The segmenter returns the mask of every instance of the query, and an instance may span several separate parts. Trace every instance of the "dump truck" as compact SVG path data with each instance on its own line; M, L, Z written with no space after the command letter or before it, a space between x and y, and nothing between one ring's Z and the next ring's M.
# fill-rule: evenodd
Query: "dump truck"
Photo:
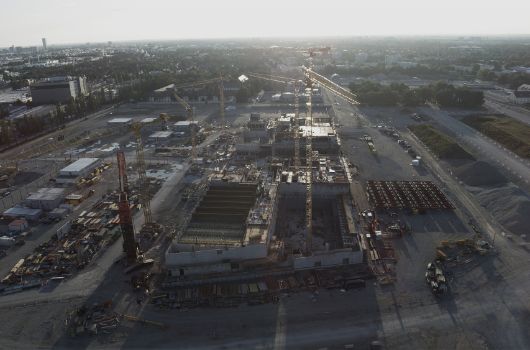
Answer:
M438 262L434 261L427 265L427 270L425 274L426 281L434 295L440 296L446 293L448 289L447 281L445 275L441 266Z

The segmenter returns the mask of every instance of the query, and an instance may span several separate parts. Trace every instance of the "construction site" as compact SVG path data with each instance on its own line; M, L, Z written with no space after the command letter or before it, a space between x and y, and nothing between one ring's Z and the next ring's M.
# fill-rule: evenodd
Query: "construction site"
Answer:
M234 150L225 155L222 167L215 167L206 180L207 184L194 206L190 208L182 229L177 232L165 255L165 262L169 276L163 284L164 288L210 284L209 277L216 281L245 281L250 276L263 278L271 274L290 275L299 270L322 269L363 263L363 253L360 248L358 232L354 221L353 206L349 192L350 176L346 161L339 153L339 140L330 116L321 111L314 117L309 103L303 106L303 113L299 113L300 107L297 101L294 113L283 114L264 119L257 113L251 114L243 130L236 140ZM308 96L319 91L315 87Z
M126 104L97 114L20 149L12 149L3 162L9 186L2 200L0 308L8 313L17 312L7 304L31 305L29 300L52 300L43 313L64 298L45 331L51 334L45 341L31 338L31 342L62 348L94 345L106 347L149 346L147 338L167 346L171 331L179 332L185 348L199 345L199 328L208 329L209 345L221 346L223 337L232 337L244 348L246 341L223 321L224 316L240 319L235 327L256 328L274 337L281 322L306 322L316 333L324 324L344 332L344 343L358 335L363 345L382 338L380 329L394 327L397 304L413 318L413 307L451 311L456 296L472 284L477 288L492 276L482 271L499 253L478 217L482 215L436 165L429 150L403 127L389 126L361 112L355 94L314 71L313 58L329 54L329 47L306 50L306 65L293 77L246 72L236 80L242 85L251 78L275 83L269 102L235 105L223 87L228 77L156 88L145 105ZM183 94L207 85L216 98L194 102ZM350 319L364 313L375 319L360 335L349 332L358 325ZM271 347L271 340L258 340L248 347ZM387 346L405 341L399 336L394 336ZM4 324L0 332L14 336ZM18 334L29 330L17 323ZM26 181L16 180L16 176L27 176Z

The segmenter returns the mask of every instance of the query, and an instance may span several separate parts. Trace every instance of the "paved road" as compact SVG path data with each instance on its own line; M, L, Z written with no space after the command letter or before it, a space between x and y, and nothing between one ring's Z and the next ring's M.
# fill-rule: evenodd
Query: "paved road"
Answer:
M511 324L515 329L505 328L513 338L508 343L499 343L492 348L522 348L530 346L524 328L529 326L527 320L514 317L518 312L527 313L530 308L530 294L528 290L530 273L529 269L520 265L530 263L530 256L519 240L510 240L497 234L502 230L493 217L477 204L473 197L415 140L408 139L415 149L420 150L424 160L433 175L449 189L451 197L456 197L456 203L460 203L464 223L467 215L474 219L485 234L491 238L495 237L495 245L501 257L479 271L470 272L468 276L459 277L466 281L461 290L457 290L458 295L449 304L441 303L429 305L428 299L418 290L408 293L406 298L411 304L398 299L393 301L387 300L389 294L382 291L376 291L381 318L382 330L389 348L415 348L416 336L430 337L434 343L428 347L437 348L455 348L456 343L465 348L481 348L487 338L490 345L493 338L502 334L499 330L489 328L501 318L505 320L500 327ZM339 102L340 110L339 114L341 124L354 123L347 116L353 114L365 125L369 125L369 118L359 113L358 108ZM407 255L407 249L399 250L402 262L398 266L398 279L396 292L401 288L408 290L411 281L403 281L411 277L402 271ZM445 114L436 114L435 119L446 125L459 128L461 123ZM472 129L464 125L472 138L477 138L481 144L485 143L501 154L502 150L485 140ZM442 340L433 334L440 332L444 334L452 334L452 339ZM417 252L412 260L412 266L421 262L421 255ZM418 241L407 248L415 250L420 239L416 237ZM490 323L491 318L491 310L495 310L495 321ZM526 165L522 164L520 171L527 175ZM489 276L487 282L483 281L484 277L480 273ZM489 334L484 335L484 328L490 329ZM397 243L408 245L406 240ZM502 156L498 159L504 160L508 157ZM431 329L434 333L429 333L426 329ZM411 306L416 302L416 307Z
M65 140L83 130L92 129L86 125L93 123L97 119L110 113L114 109L114 105L106 108L89 115L85 118L77 119L65 124L65 128L47 134L2 153L2 158L7 159L17 159L17 155L30 150L40 147L45 147L49 143L48 139L52 138L56 139L58 135L65 134Z
M486 106L498 113L504 114L518 120L522 122L530 125L530 111L522 107L521 107L507 103L501 103L498 101L490 98L486 98L485 102L485 106Z
M449 130L457 136L461 142L473 148L486 158L495 162L509 172L518 180L528 184L530 183L530 165L528 160L522 159L510 151L497 144L474 129L461 122L457 119L450 116L447 112L429 107L422 107L422 112L435 120L443 127Z

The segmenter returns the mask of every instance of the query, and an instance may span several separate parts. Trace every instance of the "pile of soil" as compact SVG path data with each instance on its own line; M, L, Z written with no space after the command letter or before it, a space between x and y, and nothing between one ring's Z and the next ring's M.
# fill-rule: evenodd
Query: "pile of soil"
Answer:
M530 196L513 184L511 183L507 185L495 188L474 188L472 191L482 205L489 211L498 222L511 232L517 235L526 234L530 234Z
M505 176L498 171L495 167L484 161L473 161L475 162L470 162L455 168L455 175L468 186L472 186L485 187L502 185L508 182Z

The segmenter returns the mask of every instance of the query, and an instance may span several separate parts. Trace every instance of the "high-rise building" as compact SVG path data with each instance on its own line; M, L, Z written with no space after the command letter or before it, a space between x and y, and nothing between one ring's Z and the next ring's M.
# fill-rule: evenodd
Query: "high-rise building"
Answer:
M42 40L43 50L46 51L47 49L47 42L46 38L42 38Z
M33 104L36 105L63 103L68 103L71 99L75 99L82 95L86 96L88 92L86 84L86 78L83 76L79 77L61 76L56 77L50 77L30 85L30 90Z

